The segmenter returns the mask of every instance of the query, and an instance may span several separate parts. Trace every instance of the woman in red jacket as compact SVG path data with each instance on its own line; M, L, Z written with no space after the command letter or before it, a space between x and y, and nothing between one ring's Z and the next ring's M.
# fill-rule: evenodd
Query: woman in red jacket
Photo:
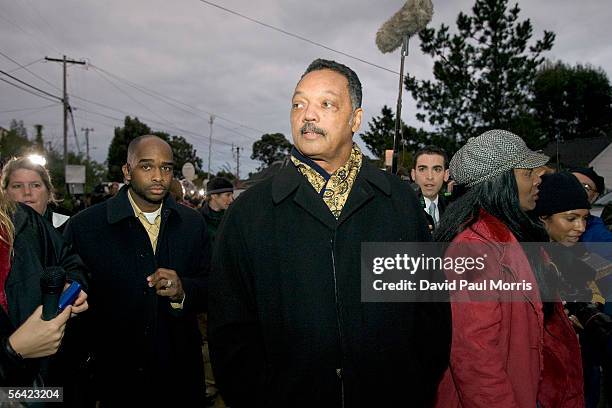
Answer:
M436 241L453 242L445 256L482 256L484 251L488 257L485 270L464 277L476 283L493 281L520 282L532 290L489 291L485 300L473 300L473 294L462 291L451 291L453 332L450 366L439 385L436 406L442 408L470 407L495 408L549 408L541 404L539 390L540 378L547 360L545 354L545 322L554 312L553 308L543 308L543 300L554 299L554 293L545 280L546 264L539 251L519 243L541 240L543 230L525 213L535 208L541 176L544 172L548 157L530 150L519 136L501 130L493 130L471 139L455 154L450 164L451 177L464 189L464 194L446 210L436 234ZM579 407L583 405L558 405L553 408ZM583 380L580 372L578 383Z

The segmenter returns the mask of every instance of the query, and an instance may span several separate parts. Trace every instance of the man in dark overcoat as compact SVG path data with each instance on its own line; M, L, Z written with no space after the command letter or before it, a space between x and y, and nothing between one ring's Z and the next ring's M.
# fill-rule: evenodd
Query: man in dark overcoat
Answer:
M430 236L423 212L413 191L397 177L384 173L368 162L352 139L362 120L361 85L357 76L351 69L334 61L316 60L308 68L295 88L290 113L294 145L289 164L277 174L244 192L228 210L218 232L211 270L209 314L209 340L213 369L221 393L231 407L425 407L432 403L439 380L447 365L450 346L450 309L447 303L366 303L361 301L361 242L429 241Z
M156 136L146 135L135 139L129 144L127 161L123 168L126 185L115 196L72 217L65 231L65 235L91 271L91 320L90 339L95 352L95 380L97 399L105 406L126 406L130 401L145 406L195 406L203 400L203 374L200 335L195 313L205 310L210 247L204 220L196 211L176 203L168 193L174 166L172 150L166 142Z

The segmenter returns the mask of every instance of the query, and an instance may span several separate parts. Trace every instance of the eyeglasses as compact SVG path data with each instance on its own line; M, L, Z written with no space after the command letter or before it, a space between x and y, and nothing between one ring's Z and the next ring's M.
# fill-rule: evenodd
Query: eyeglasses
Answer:
M596 192L596 189L588 184L587 183L583 183L582 185L587 192Z
M593 194L598 195L598 192L596 188L586 183L581 183L588 195L589 194Z

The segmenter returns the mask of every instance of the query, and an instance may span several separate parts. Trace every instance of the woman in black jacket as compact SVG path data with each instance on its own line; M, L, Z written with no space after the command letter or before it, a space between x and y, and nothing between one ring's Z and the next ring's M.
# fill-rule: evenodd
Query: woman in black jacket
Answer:
M64 241L60 234L51 225L28 206L21 204L16 205L0 193L0 386L63 385L62 380L55 375L54 367L59 367L57 359L47 357L55 354L59 349L69 317L84 311L88 308L86 290L87 286L85 268L80 259ZM81 284L82 290L73 305L65 310L54 319L47 321L42 320L40 277L45 267L60 266L66 273L66 287L74 280Z

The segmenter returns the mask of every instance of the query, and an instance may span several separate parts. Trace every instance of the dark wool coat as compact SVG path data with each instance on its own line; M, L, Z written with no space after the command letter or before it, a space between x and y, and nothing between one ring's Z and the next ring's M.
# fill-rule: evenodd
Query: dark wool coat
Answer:
M195 313L205 310L210 249L208 236L203 218L196 210L177 204L168 194L163 203L160 234L155 255L143 225L136 217L127 196L127 185L115 197L81 212L70 219L64 233L90 270L92 279L90 296L91 318L90 339L95 351L95 364L99 398L103 401L119 402L124 406L127 400L158 405L170 404L176 406L198 402L203 388L203 375L200 334ZM161 267L175 270L180 278L186 295L183 311L172 310L167 297L158 296L153 288L148 287L146 277Z
M338 221L321 198L291 162L276 175L243 193L228 210L218 232L212 267L209 312L209 342L214 373L222 394L231 407L315 407L396 406L417 407L430 406L439 380L447 365L450 345L450 311L448 304L404 303L366 303L361 301L360 255L362 242L429 241L430 237L423 214L413 191L396 177L384 173L367 163L363 164Z
M5 290L9 307L8 314L0 307L0 339L5 340L30 316L41 303L41 294L40 277L45 267L60 266L66 271L66 280L71 281L79 281L84 291L88 289L85 267L80 259L53 226L45 220L32 209L24 204L18 204L12 218L15 229L15 238L13 244L13 254L11 258L11 268L5 284ZM51 384L65 385L63 375L59 369L65 362L64 358L57 355L41 359L28 359L21 361L14 361L3 347L0 351L0 382L2 386L11 385L32 386L35 378L40 374L38 385L41 381ZM69 322L66 331L67 336L71 329L72 322ZM46 368L41 372L39 364L43 361Z
M205 220L209 236L211 243L211 247L214 243L216 234L219 226L224 215L225 211L215 211L211 209L207 203L203 203L205 204L198 210Z

